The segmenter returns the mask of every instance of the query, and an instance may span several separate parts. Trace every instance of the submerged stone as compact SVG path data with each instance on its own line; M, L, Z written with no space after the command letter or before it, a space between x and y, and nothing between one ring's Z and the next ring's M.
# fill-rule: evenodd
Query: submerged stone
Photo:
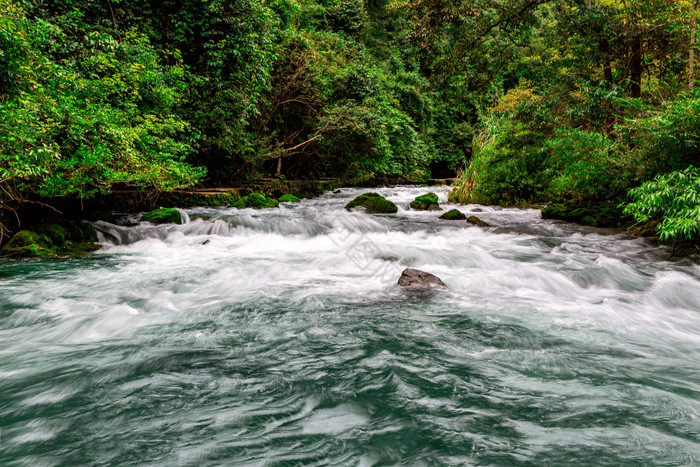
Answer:
M417 210L423 210L434 211L441 210L438 203L438 196L434 193L431 192L417 197L410 204L411 208Z
M348 210L359 207L364 207L369 213L396 213L398 210L397 205L378 194L373 192L365 193L357 197L345 206Z
M491 227L491 225L482 220L475 216L470 216L467 218L467 222L468 222L475 225L479 227Z
M151 222L157 224L173 223L177 224L181 224L181 215L179 210L172 208L160 208L147 213L142 216L142 221Z
M456 209L453 209L441 215L439 218L445 220L464 220L468 217L460 211Z
M437 287L446 287L446 286L441 279L434 275L423 271L411 268L408 268L403 271L401 276L398 281L398 286L416 289L429 289Z
M286 194L277 199L280 202L288 202L297 203L301 202L300 198L290 194Z

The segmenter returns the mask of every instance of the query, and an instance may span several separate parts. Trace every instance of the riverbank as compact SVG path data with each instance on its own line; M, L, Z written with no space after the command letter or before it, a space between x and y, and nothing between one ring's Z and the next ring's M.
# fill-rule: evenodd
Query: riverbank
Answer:
M45 257L77 254L94 249L90 240L94 235L81 221L110 220L115 214L146 212L158 208L227 207L276 207L280 201L299 198L307 199L344 187L339 179L301 180L261 179L227 187L210 186L169 192L150 192L135 190L117 190L109 194L87 200L63 199L51 200L52 204L46 202L29 204L18 214L15 230L1 240L0 247L8 246L8 242L16 243L12 249L6 249L3 254L10 257L34 256ZM642 236L658 243L653 222L640 226L621 214L621 208L615 203L585 203L578 200L564 203L553 203L542 207L542 218L595 227L619 229L635 236ZM361 184L361 188L374 188L385 185L420 185L426 188L452 186L458 179L434 179L419 181L396 179L376 178ZM698 253L698 245L694 243L673 245L672 255L689 256ZM62 235L66 230L81 232L84 228L87 233L79 235ZM12 240L14 233L22 233L16 240Z

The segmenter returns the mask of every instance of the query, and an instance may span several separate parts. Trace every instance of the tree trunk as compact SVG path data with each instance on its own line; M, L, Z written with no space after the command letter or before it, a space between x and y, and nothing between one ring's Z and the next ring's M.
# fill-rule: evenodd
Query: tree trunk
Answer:
M282 168L282 157L279 157L278 160L276 174L279 175L281 174Z
M692 4L691 30L690 43L689 71L688 72L688 85L690 90L692 91L694 87L695 77L694 78L695 60L695 54L696 32L696 8L697 0L694 0Z
M642 70L642 43L641 39L638 35L633 38L631 46L632 46L630 69L630 80L631 84L630 89L632 98L637 98L641 97L641 85L643 68Z

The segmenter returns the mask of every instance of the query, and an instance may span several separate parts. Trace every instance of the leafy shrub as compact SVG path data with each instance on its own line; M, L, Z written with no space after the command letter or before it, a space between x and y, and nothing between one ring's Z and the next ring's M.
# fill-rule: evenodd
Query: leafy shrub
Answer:
M700 240L700 169L691 166L683 170L657 176L651 181L645 183L641 186L630 191L631 202L625 207L625 213L633 216L639 222L644 223L655 220L661 220L656 230L661 240L666 241Z
M613 198L627 190L629 185L624 179L623 161L617 143L599 133L573 129L563 129L556 132L554 136L546 141L544 147L549 153L544 175L548 184L546 189L545 198L552 199L571 198L571 197L592 199Z
M545 141L545 136L505 117L493 117L487 120L487 127L475 140L472 159L456 189L450 195L450 200L463 203L499 204L510 205L535 201L546 186L543 176L545 169L545 155L542 149Z
M56 59L59 50L72 44L60 28L39 19L29 21L23 13L17 13L10 39L22 53L23 63L14 79L16 84L0 103L0 167L1 204L10 207L2 197L17 199L30 195L49 196L75 195L85 197L108 191L116 184L167 190L196 183L206 171L189 165L182 160L191 150L192 135L190 125L173 114L184 83L184 70L180 64L163 65L155 50L144 36L130 32L120 41L100 32L86 33L80 45L86 50L83 60Z
M349 33L356 33L363 27L367 19L367 14L365 10L364 0L341 0L332 11L332 18L334 27Z
M648 180L657 174L683 170L700 160L700 98L694 97L685 97L664 104L660 109L650 110L646 108L642 117L627 119L622 126L621 130L630 142L633 149L631 156L634 161L634 174L638 180L642 182Z

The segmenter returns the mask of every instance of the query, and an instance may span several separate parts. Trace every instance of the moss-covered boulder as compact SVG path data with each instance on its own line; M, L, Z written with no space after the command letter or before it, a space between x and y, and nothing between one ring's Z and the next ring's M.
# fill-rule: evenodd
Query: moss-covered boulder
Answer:
M554 203L547 206L542 210L541 217L544 219L551 219L577 223L595 227L618 227L623 228L631 225L635 222L631 217L625 216L622 209L616 201L595 202L582 200L570 200L563 203Z
M416 210L420 210L435 211L441 210L438 203L438 196L434 193L431 192L417 197L410 204L411 208Z
M65 226L54 223L52 224L46 224L34 229L33 230L40 235L44 235L50 240L52 244L59 247L64 245L68 242L71 242L71 234Z
M54 256L56 253L50 240L47 236L38 234L37 232L27 230L23 230L16 233L1 251L3 256L19 258L20 257L47 257Z
M98 241L97 232L93 226L86 222L69 222L61 224L70 234L70 240L74 245L81 244L93 244Z
M240 209L247 208L259 209L270 208L275 208L279 206L279 202L275 199L266 197L266 196L260 193L252 193L239 199L229 206Z
M491 227L491 225L482 220L475 216L470 216L467 218L467 222L468 222L479 227Z
M97 239L97 233L91 225L83 222L62 221L55 223L41 225L17 232L0 252L4 256L17 258L24 257L50 257L58 255L75 254L93 251L101 247L95 243Z
M181 214L179 210L172 208L159 208L143 215L141 221L151 222L155 224L164 224L168 223L181 224Z
M453 209L443 214L439 217L440 219L449 220L464 220L468 217L460 211L456 209Z
M344 207L349 210L359 207L364 207L368 213L396 213L398 210L397 205L378 194L373 192L365 193L357 197Z
M285 194L278 199L279 202L288 202L297 203L301 202L300 198L290 194Z

